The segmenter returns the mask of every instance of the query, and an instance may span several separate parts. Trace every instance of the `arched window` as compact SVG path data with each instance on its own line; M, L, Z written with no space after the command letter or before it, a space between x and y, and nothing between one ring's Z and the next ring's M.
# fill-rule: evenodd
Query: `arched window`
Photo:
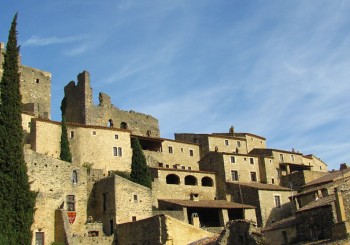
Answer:
M193 175L189 175L185 177L185 185L197 185L197 181L196 177L192 176Z
M213 186L213 182L212 178L205 176L207 177L203 177L201 181L202 186L208 186L212 187Z
M170 174L166 176L166 183L169 184L180 184L180 180L178 176L174 174Z
M125 122L121 122L120 127L122 129L127 129L128 128L128 124Z
M78 183L78 174L76 170L75 169L72 173L72 183L74 184Z

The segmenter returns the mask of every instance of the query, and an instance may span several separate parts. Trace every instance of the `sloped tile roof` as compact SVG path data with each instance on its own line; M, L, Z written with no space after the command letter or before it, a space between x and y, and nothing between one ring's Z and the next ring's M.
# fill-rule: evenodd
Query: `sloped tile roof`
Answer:
M200 208L215 208L232 209L243 208L247 209L251 209L255 208L254 206L243 204L233 202L229 202L224 200L203 200L195 201L189 200L169 199L159 199L159 201L174 204L185 207Z
M333 181L340 178L344 176L345 177L346 175L346 177L350 175L350 168L347 169L341 170L340 170L332 172L319 178L309 182L302 187L304 187L321 184L324 183Z
M263 229L263 231L267 231L279 229L291 227L296 226L296 218L295 216L291 216L289 217L284 219L271 224Z
M301 212L313 209L330 205L335 201L335 197L334 195L331 195L324 197L314 201L303 207L296 211L297 212Z

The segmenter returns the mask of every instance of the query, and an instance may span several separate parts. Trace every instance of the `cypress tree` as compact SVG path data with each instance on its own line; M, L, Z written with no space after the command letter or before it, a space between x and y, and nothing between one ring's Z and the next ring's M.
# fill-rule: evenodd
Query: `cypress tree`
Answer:
M151 182L152 184L151 175L148 169L146 159L143 153L142 148L137 138L132 138L131 141L131 146L133 151L132 160L130 179L134 182L135 182L146 187L151 188Z
M67 127L65 117L66 98L67 97L64 97L61 103L62 120L61 127L61 137L60 148L61 150L60 155L60 159L64 161L71 162L72 162L72 156L70 150L67 132Z
M0 244L31 244L31 238L32 236L31 227L33 220L35 201L35 193L30 190L30 185L28 181L27 168L24 160L23 147L23 134L21 112L20 78L19 71L19 48L17 44L17 13L12 22L7 43L3 66L3 74L0 85L0 96L1 100L0 109L0 211Z

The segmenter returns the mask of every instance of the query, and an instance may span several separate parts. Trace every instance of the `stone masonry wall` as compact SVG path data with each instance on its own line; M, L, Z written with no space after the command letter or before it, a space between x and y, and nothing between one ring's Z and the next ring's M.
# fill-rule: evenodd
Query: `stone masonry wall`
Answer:
M45 233L45 244L50 244L54 241L55 219L55 210L58 209L67 210L67 195L75 195L75 200L76 220L71 226L72 233L84 235L85 231L85 223L87 219L86 213L87 199L87 190L86 186L87 182L86 173L86 169L74 164L69 163L40 154L26 148L25 153L25 160L27 164L29 180L31 183L31 190L38 192L36 200L36 210L32 227L34 237L36 232L40 231ZM77 175L77 182L73 184L73 171L76 171ZM33 245L35 241L33 240Z
M326 239L332 237L332 225L336 222L335 217L336 217L334 204L301 212L297 212L296 215L298 225L297 226L297 231L298 237L297 237L299 241L310 241L314 239L311 235L310 231L312 228L317 239Z
M158 207L158 199L180 199L189 200L192 193L199 194L199 200L213 200L217 197L216 188L216 179L214 173L210 173L191 171L187 171L177 170L179 171L162 169L163 170L152 169L153 176L158 176L153 179L152 185L152 190L153 200L152 202L153 206ZM169 175L175 175L179 178L180 184L166 184L166 177ZM197 185L185 185L185 176L194 176L197 180ZM203 177L207 177L211 178L213 182L213 186L202 186L201 181Z
M152 157L157 159L159 163L163 163L162 167L158 165L152 167L176 168L180 169L199 170L198 163L200 159L199 145L171 140L164 140L162 143L162 152L158 154L153 154ZM147 157L147 152L145 152Z
M20 91L22 96L23 110L29 112L34 113L37 117L50 118L51 108L51 74L48 72L22 65L20 65ZM4 43L0 43L0 80L3 73L3 69L2 64L4 60L5 48Z
M152 215L152 191L148 188L123 178L119 176L114 175L116 187L115 191L116 201L116 208L117 212L116 223L119 224L133 221L133 220L139 220L151 217Z
M115 128L121 128L123 124L127 125L127 129L131 130L133 134L144 136L160 137L160 134L158 120L152 116L132 111L124 111L119 109L112 104L109 96L100 92L98 107L93 104L92 91L90 84L90 75L86 70L78 75L78 82L76 86L74 82L70 82L65 88L66 104L66 117L68 122L75 122L90 125L107 126L112 119Z
M129 245L159 244L172 245L178 245L189 244L196 241L204 238L213 236L213 234L185 223L177 220L165 215L159 215L144 220L118 225L116 231L118 244Z
M104 231L107 234L111 234L115 227L111 227L111 221L114 225L133 221L133 217L136 220L148 218L152 216L151 189L142 186L116 175L113 175L96 182L90 195L89 199L88 212L94 219L103 223Z
M25 66L21 66L20 70L21 74L20 81L20 89L22 97L22 104L34 104L34 110L33 112L36 116L49 119L51 116L51 74L47 72Z
M82 166L87 163L91 163L93 164L92 168L102 169L106 175L109 170L130 171L132 151L130 141L130 132L127 130L120 130L115 128L99 127L95 127L83 125L67 124L68 135L73 162ZM56 122L37 119L32 121L32 126L31 139L32 149L38 152L55 158L59 158L60 150L61 124ZM121 152L118 151L120 147Z

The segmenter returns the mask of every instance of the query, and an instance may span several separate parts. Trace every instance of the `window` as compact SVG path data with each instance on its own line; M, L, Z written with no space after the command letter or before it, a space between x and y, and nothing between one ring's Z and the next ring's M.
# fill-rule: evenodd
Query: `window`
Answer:
M132 216L132 220L134 223L137 219L136 218L136 216Z
M166 168L169 168L169 166L170 165L166 164Z
M36 232L35 235L35 244L38 245L44 245L44 232Z
M235 158L235 156L231 156L230 161L232 163L236 163Z
M183 150L185 149L181 148L181 152L185 151Z
M186 176L184 180L185 180L185 185L197 185L197 181L196 177L189 175L187 176Z
M213 186L213 182L212 178L205 176L207 177L203 177L201 181L202 186L206 186L211 187Z
M92 135L96 136L94 135L96 135L96 131L92 131Z
M78 183L78 174L76 170L75 169L72 173L72 183L74 184Z
M231 170L232 181L238 181L239 179L238 172L235 170Z
M74 131L71 131L70 133L70 137L71 139L74 138Z
M110 235L114 234L114 222L112 218L109 223L110 223Z
M188 170L191 170L191 167L188 167Z
M237 141L237 147L241 147L241 142L239 141Z
M158 163L159 168L160 167L163 167L163 163Z
M252 164L253 166L254 162L254 158L250 158L250 164Z
M120 147L113 147L113 155L116 156L122 157L122 148Z
M106 193L103 193L103 211L105 212L107 209L108 195L107 191Z
M224 142L227 147L229 144L229 142L226 138Z
M244 158L244 161L248 160L246 159L248 158Z
M294 163L294 155L291 155L291 159Z
M67 211L75 211L75 196L73 195L68 195L67 198Z
M138 201L138 196L137 195L133 195L134 204L135 203L139 202Z
M251 176L251 181L256 182L257 180L256 172L250 172Z
M274 197L275 203L275 207L280 208L281 206L280 196L275 195Z
M284 159L283 154L279 154L281 155L278 157L280 157L280 161L284 161Z
M180 179L177 175L173 174L170 174L166 176L166 183L169 184L180 184Z
M118 134L115 134L115 139L118 139L119 138Z
M41 80L37 78L36 81L36 83L39 83L40 81Z
M320 166L320 170L322 170L322 166Z
M271 178L272 185L273 184L275 183L274 178Z
M191 148L189 151L189 155L192 156L194 155L194 152Z
M173 154L173 147L172 146L168 146L168 150L170 154Z
M184 170L187 168L185 166L181 166L181 169Z
M272 163L272 160L270 158L269 163Z

